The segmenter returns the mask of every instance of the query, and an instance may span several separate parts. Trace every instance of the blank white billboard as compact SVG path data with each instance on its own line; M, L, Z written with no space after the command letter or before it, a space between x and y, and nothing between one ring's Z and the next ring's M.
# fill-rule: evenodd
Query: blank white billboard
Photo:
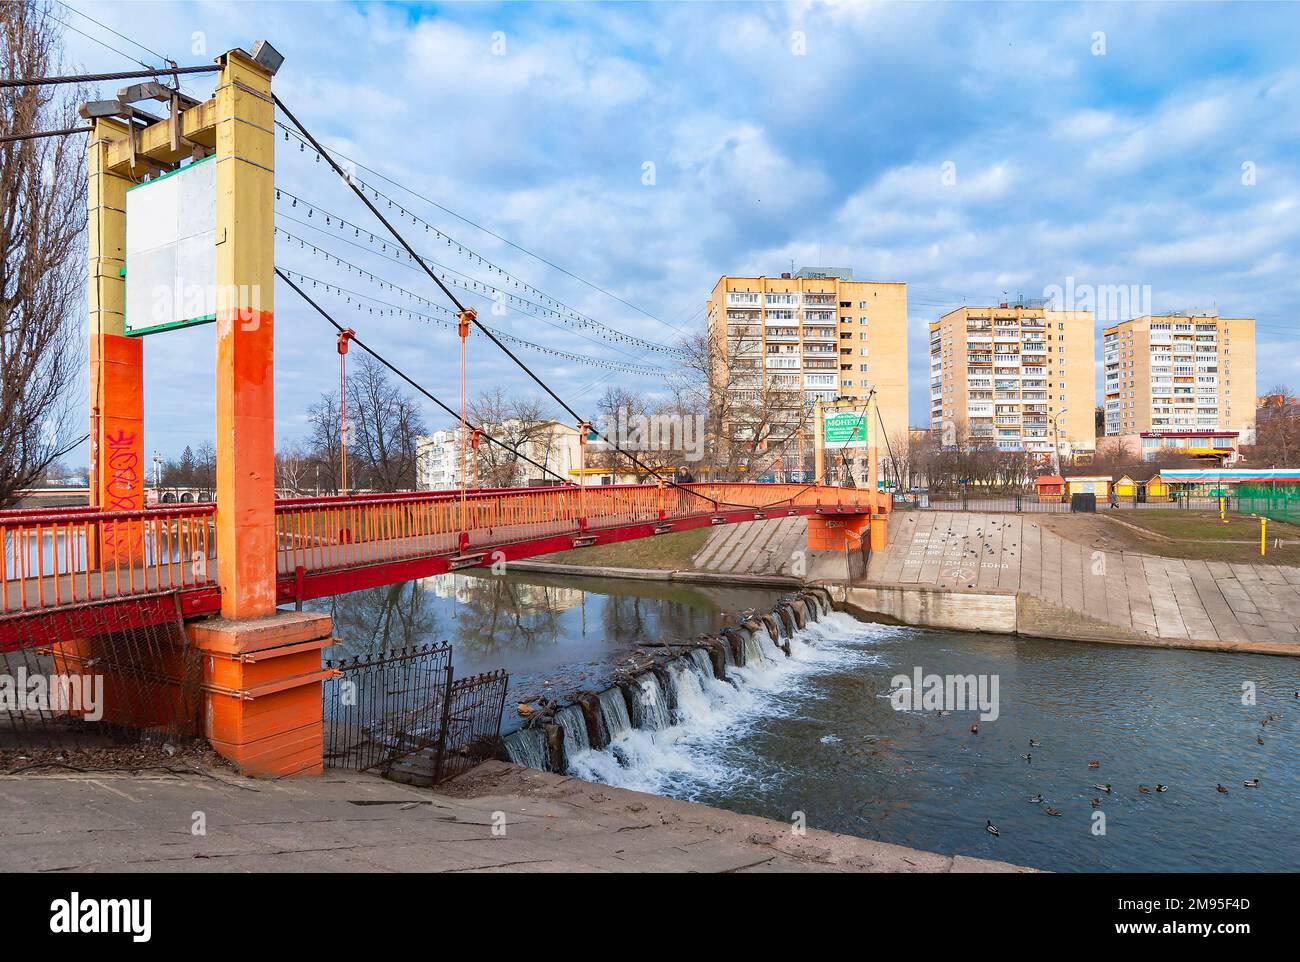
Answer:
M129 189L126 195L126 225L125 334L133 336L214 321L216 308L216 270L215 225L216 216L215 157L209 157Z

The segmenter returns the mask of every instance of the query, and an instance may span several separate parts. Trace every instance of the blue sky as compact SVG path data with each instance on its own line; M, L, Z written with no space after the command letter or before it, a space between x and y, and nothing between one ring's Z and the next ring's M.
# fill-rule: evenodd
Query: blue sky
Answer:
M611 4L69 3L157 54L194 64L265 37L286 55L275 91L323 142L442 206L434 206L360 171L413 213L506 270L587 315L642 338L665 344L702 324L704 300L720 274L779 273L793 265L850 265L858 278L908 283L911 421L926 422L926 323L951 308L1073 284L1148 289L1152 310L1210 310L1257 317L1259 390L1283 381L1300 388L1300 359L1293 347L1300 324L1300 66L1294 55L1300 7L1283 4ZM213 329L209 327L149 337L146 347L146 445L168 456L213 435ZM286 288L276 291L277 433L282 442L303 435L306 406L338 380L332 332ZM328 294L321 301L445 401L459 397L454 333L407 318L373 317ZM276 182L333 214L367 224L364 210L323 167L280 138ZM282 204L279 225L421 296L438 300L432 283L373 248L349 246ZM572 405L588 413L611 382L661 391L662 382L522 352ZM487 302L468 298L495 327L569 352L654 362L636 349L617 350L517 311L491 317ZM480 338L471 348L471 391L494 385L534 394L522 375ZM129 59L70 31L67 53L88 70L129 69ZM323 279L339 271L306 248L281 242L278 264ZM157 57L58 5L65 21L126 53L156 64ZM634 304L640 313L449 214L450 210ZM421 241L448 266L481 280L493 277L476 262ZM393 296L345 272L342 285L384 300ZM184 83L195 96L210 96L212 79L200 76ZM645 163L654 163L654 184L643 184Z

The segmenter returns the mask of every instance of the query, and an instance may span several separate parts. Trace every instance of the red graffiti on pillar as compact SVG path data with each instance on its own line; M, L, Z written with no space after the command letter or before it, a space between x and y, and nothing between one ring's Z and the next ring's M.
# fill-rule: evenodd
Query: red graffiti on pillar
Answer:
M120 429L116 434L105 434L106 450L103 469L105 482L102 509L109 511L133 511L143 508L143 479L141 475L141 455L137 447L137 435ZM103 542L106 557L119 562L142 561L143 525L138 521L118 521L104 523Z

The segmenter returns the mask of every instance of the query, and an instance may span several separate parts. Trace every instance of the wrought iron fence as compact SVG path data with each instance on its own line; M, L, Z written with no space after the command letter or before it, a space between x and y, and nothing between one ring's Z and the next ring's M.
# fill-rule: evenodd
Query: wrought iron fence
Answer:
M340 661L326 660L326 667L339 670L337 676L326 680L323 686L324 755L326 765L362 770L385 767L398 758L435 744L442 729L452 678L450 645L420 645L393 650L365 660L360 656Z
M52 621L31 619L25 646L0 651L0 687L0 751L18 749L28 751L95 748L144 742L178 741L195 737L200 733L202 658L186 637L176 594L166 593L131 600L117 607L83 606L75 611L79 638L64 642ZM165 620L159 617L158 609L171 612Z
M397 761L417 754L425 758L436 784L497 753L509 674L502 670L456 680L453 676L451 647L445 643L397 649L371 658L325 662L340 673L323 685L325 764L333 767L386 772Z
M434 760L434 783L454 777L482 761L496 756L500 748L500 725L504 709L509 677L504 668L490 672L455 680L451 688L450 707L446 717L443 751Z

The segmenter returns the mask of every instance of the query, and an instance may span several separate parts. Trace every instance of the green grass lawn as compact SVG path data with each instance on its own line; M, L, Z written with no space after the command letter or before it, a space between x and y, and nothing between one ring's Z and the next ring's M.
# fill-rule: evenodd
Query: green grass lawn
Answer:
M540 556L535 560L552 563L656 570L690 569L693 556L698 553L713 530L711 526L683 532L663 535L630 541L582 548Z
M1259 519L1237 514L1233 511L1227 511L1227 525L1222 522L1217 512L1173 509L1169 510L1141 510L1116 512L1115 517L1166 537L1186 539L1241 540L1258 540L1260 528ZM1300 539L1300 527L1270 520L1267 527L1269 538ZM1102 513L1100 506L1097 513Z
M1300 566L1300 547L1293 545L1274 548L1273 538L1288 540L1300 539L1300 527L1270 520L1267 526L1268 546L1266 555L1261 558L1258 548L1260 529L1259 519L1228 511L1226 524L1221 521L1217 512L1175 509L1167 510L1142 510L1109 512L1099 508L1097 515L1111 517L1162 537L1145 538L1135 532L1131 533L1130 547L1166 556L1231 562L1266 563ZM1177 539L1171 543L1160 538Z

